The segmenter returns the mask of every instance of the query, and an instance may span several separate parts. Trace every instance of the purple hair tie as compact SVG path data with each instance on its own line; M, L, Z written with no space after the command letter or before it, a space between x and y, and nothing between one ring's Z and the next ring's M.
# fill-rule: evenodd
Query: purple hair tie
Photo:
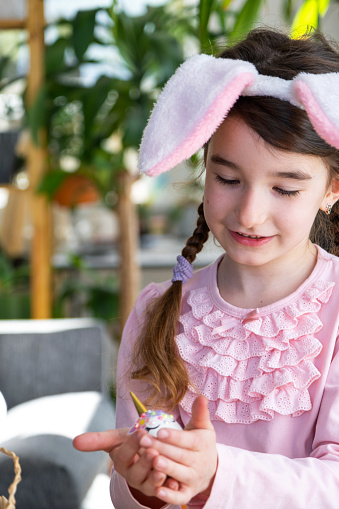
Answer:
M173 269L173 277L171 281L172 283L176 281L182 281L182 284L186 283L193 275L193 267L192 265L186 258L181 255L177 256L177 264Z

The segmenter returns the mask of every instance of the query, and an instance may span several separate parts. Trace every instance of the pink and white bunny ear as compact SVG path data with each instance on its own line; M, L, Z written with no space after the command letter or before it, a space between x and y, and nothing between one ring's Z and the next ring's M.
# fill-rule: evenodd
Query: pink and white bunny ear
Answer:
M153 177L169 170L184 160L189 158L207 142L225 117L244 89L253 83L258 73L254 65L245 61L217 58L208 55L200 54L190 58L180 66L164 87L153 110L143 135L139 156L139 170Z
M339 73L315 74L300 73L294 80L294 88L296 96L305 109L312 124L319 136L332 146L339 149Z
M181 65L165 86L152 112L141 142L139 158L139 168L141 172L154 176L171 169L179 163L190 157L206 143L222 122L240 95L257 95L275 97L305 109L317 133L328 143L339 149L339 73L313 74L301 73L292 80L286 80L276 77L260 75L253 64L242 60L224 59L202 54L189 59Z

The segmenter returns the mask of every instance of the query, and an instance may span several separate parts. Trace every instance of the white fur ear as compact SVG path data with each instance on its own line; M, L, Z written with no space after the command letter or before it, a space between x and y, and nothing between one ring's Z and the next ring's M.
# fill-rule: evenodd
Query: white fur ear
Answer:
M253 82L258 73L255 67L248 62L218 58L202 54L190 58L180 66L165 86L153 110L143 136L140 148L139 163L140 171L152 176L165 172L184 160L189 158L207 142L225 117L244 89Z
M281 78L259 75L254 65L246 61L218 58L202 54L193 57L184 62L166 84L152 112L141 142L139 158L139 168L141 172L154 176L169 170L198 151L210 138L224 119L240 95L258 95L278 97L300 107L304 107L317 133L329 144L339 149L339 73L332 73L316 75L301 73L292 80L285 80Z
M329 144L339 149L339 73L332 73L312 75L312 74L300 73L294 80L294 86L296 95L304 107L317 133Z

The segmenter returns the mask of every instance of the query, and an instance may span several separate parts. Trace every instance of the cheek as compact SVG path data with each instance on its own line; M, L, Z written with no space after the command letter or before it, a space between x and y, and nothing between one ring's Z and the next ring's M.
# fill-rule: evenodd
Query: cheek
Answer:
M216 223L219 223L222 219L222 215L221 206L217 204L216 199L207 193L208 195L204 194L204 216L207 224L210 230L213 235L215 234L215 229Z
M229 200L225 196L220 193L212 193L206 192L208 193L204 193L204 212L205 218L207 222L220 219L227 215L229 207Z
M300 200L293 202L293 197L290 203L287 203L277 210L276 219L279 223L281 229L291 232L291 234L302 231L309 232L312 226L320 206L317 200L311 201L308 199Z
M234 190L216 183L212 182L206 181L204 191L204 202L205 206L215 210L220 211L225 210L231 206L232 198L234 194Z

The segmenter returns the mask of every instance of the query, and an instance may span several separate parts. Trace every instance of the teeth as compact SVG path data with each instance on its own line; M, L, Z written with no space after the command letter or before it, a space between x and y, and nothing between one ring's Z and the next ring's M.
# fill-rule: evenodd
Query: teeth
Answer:
M251 238L256 239L263 238L260 236L256 236L246 235L241 233L237 233L240 235L246 238Z

